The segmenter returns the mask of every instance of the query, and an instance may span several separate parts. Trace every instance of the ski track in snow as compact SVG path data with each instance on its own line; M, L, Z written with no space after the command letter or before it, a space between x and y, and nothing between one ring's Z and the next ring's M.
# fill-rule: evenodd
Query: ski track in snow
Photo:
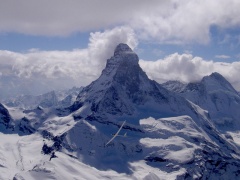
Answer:
M22 144L19 142L23 139L21 137L21 139L17 141L17 148L19 155L19 160L17 160L16 165L21 169L19 170L24 171L25 169L24 170L23 158L22 154L21 149Z

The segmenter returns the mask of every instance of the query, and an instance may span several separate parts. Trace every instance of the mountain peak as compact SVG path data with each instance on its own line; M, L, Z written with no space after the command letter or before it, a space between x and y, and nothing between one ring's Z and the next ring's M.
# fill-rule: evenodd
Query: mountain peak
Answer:
M135 108L139 105L143 106L147 103L160 105L161 104L166 103L168 97L166 89L162 88L155 82L149 79L146 74L139 65L139 59L136 53L126 44L120 43L116 48L114 54L107 62L105 69L103 69L101 76L96 80L86 87L80 92L72 109L76 109L84 106L86 102L90 103L87 105L94 113L98 113L103 114L108 113L114 115L118 114L120 115L125 114L129 115L133 113Z
M222 75L217 72L214 72L210 75L208 76L215 79L221 80L225 79Z
M236 93L236 91L228 81L220 74L216 72L212 73L211 75L203 77L202 81L205 85L208 91L220 90L224 90L229 91Z
M122 43L120 43L120 45L119 43L115 49L114 54L114 56L119 55L125 53L134 53L130 47L126 44Z
M115 49L114 54L111 58L107 60L106 68L102 71L102 75L104 75L104 74L108 76L112 73L114 74L119 70L123 70L127 68L128 68L131 70L132 70L132 66L137 66L140 68L138 63L139 59L136 53L132 51L132 49L126 44L120 43Z

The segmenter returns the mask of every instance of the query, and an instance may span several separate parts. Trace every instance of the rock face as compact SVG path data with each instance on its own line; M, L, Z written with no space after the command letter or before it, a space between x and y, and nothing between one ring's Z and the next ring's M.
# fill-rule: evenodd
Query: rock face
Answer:
M16 127L17 131L18 129L18 134L21 135L28 135L33 133L37 130L33 128L31 124L30 120L25 117L23 117L19 122Z
M191 83L187 84L184 88L172 89L165 85L165 87L169 89L174 91L183 97L184 97L208 111L210 115L213 122L222 130L229 130L240 129L240 122L239 124L240 114L239 110L240 106L240 97L238 93L226 79L220 74L215 72L208 76L203 77L203 79L199 82Z
M13 131L14 129L14 128L13 124L12 119L7 109L0 103L0 130L5 131L5 130L9 130Z

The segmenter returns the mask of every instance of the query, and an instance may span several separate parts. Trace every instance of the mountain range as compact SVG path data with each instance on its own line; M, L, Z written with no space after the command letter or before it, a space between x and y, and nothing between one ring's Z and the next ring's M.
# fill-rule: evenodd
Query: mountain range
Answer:
M38 95L21 95L19 96L6 99L5 98L2 102L6 105L10 107L17 107L30 110L40 106L44 108L57 107L67 107L73 104L74 100L75 101L78 94L83 87L77 88L78 87L73 87L73 88L65 90L57 91L52 91L44 94Z
M139 59L136 53L126 44L119 44L115 49L112 57L107 60L106 66L99 78L87 86L64 94L61 102L54 91L44 95L33 97L19 98L0 105L0 136L1 140L0 155L0 179L13 179L17 180L30 179L171 179L237 179L240 175L239 122L239 110L240 99L239 94L224 77L216 72L198 82L186 84L176 81L171 81L161 84L149 79L138 63ZM120 134L112 142L106 145L122 124L126 120ZM126 132L127 136L120 136ZM68 96L72 94L75 98Z
M240 98L239 94L227 80L219 73L215 72L208 76L203 77L201 81L187 84L183 84L180 82L174 81L170 81L162 84L165 88L171 91L175 92L179 95L187 99L208 111L209 114L213 123L223 132L234 130L240 130L239 118L240 120L240 111L239 113L240 105Z

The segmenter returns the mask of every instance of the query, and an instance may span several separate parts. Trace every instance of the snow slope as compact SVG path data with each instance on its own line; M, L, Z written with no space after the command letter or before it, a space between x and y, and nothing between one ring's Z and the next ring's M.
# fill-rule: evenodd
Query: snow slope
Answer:
M221 144L213 141L211 137L188 116L175 117L156 119L152 118L142 119L138 128L142 131L131 130L131 124L127 124L121 133L127 132L128 138L118 137L108 146L104 146L110 137L110 131L114 132L118 129L116 125L98 123L81 120L76 123L67 133L61 145L61 149L54 152L57 157L50 159L52 154L43 154L42 149L44 144L50 146L57 143L52 139L37 133L25 136L21 136L14 134L8 135L0 133L1 142L0 155L0 174L2 179L34 179L134 179L195 179L217 179L221 178L228 179L235 179L239 176L240 161L236 151L233 150L230 145L226 148Z

